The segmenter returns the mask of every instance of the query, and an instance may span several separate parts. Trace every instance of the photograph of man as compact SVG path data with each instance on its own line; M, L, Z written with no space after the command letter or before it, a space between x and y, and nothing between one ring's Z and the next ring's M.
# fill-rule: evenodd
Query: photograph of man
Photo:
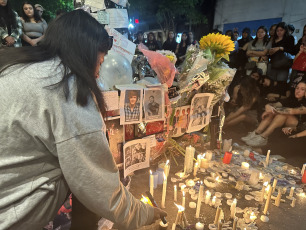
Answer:
M135 121L139 121L140 119L140 100L139 102L140 95L140 91L138 90L126 90L126 94L125 101L126 102L124 106L125 120L127 122Z
M150 96L149 98L148 109L148 115L151 116L158 115L159 111L159 109L160 105L154 101L154 96Z
M178 131L179 125L179 121L180 109L177 109L175 113L175 116L173 118L173 135L176 135Z

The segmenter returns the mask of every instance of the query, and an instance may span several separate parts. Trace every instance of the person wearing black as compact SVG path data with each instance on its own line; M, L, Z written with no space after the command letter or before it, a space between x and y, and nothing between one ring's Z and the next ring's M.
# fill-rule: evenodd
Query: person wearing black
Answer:
M189 37L188 32L183 32L181 37L181 41L177 46L176 51L175 53L178 59L176 65L178 65L180 64L185 60L186 54L187 49L190 44L189 41Z
M168 38L167 39L164 43L162 47L162 49L167 50L169 50L175 53L176 47L177 47L177 43L175 39L175 35L173 31L170 30L168 34Z
M148 48L149 50L153 51L160 50L161 48L155 37L154 33L152 32L151 31L148 35L148 40L145 44Z
M137 31L139 32L135 35L137 36L136 40L134 40L134 43L138 45L138 44L143 43L144 43L144 41L143 32L141 31Z
M254 39L251 37L251 33L250 28L244 28L242 32L242 38L238 40L238 42L239 48L243 48L245 44L246 44L252 40Z

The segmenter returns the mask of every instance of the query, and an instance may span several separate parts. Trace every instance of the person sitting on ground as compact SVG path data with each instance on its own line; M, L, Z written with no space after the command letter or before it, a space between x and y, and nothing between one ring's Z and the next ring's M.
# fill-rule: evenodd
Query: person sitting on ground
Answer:
M262 87L260 89L262 99L263 97L266 101L265 105L266 104L270 102L275 102L285 99L289 96L289 93L287 93L288 86L286 82L278 82L271 79L267 76L262 76L262 77L259 82Z
M286 126L293 127L298 124L298 117L296 116L298 111L293 112L292 108L297 108L306 105L305 95L306 91L306 82L300 82L297 86L295 90L295 95L276 103L270 104L265 105L265 111L262 115L262 120L258 127L254 131L250 132L247 136L240 138L248 145L254 147L258 147L266 145L268 141L268 137L272 134L275 129L281 127Z
M22 7L22 16L21 20L23 25L22 46L36 46L43 38L47 28L47 24L38 14L38 13L31 3L25 1Z
M162 47L162 49L167 50L169 50L173 52L174 53L175 53L177 45L177 43L175 39L175 34L174 32L170 30L168 34L168 38L167 39L164 43Z
M226 115L224 126L225 128L236 125L242 122L246 122L253 125L257 124L257 105L259 97L259 90L256 81L252 78L247 76L242 79L240 83L236 88L238 88L238 93L236 98L231 99L230 103L235 106L227 111L228 115Z
M150 32L148 35L148 39L146 43L145 44L148 48L149 50L153 51L160 50L161 48L159 44L159 41L158 43L153 32Z
M0 1L0 49L2 46L11 47L19 47L21 46L22 24L20 19L17 13L13 10L12 9L10 4L10 0L4 0Z
M266 75L267 69L268 58L267 54L272 44L268 42L268 37L267 30L264 26L260 26L257 30L255 39L253 41L248 43L248 45L246 55L249 57L248 60L249 63L253 62L258 68L262 70L262 74ZM248 75L251 70L247 70L247 75Z

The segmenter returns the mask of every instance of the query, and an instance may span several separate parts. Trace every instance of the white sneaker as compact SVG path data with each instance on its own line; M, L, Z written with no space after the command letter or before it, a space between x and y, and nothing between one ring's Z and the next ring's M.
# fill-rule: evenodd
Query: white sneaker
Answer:
M257 134L256 135L255 131L251 132L249 132L247 136L241 138L242 141L247 142L249 140L254 138Z
M264 138L260 135L256 135L255 137L247 141L246 140L246 144L252 147L258 147L265 146L267 144L268 140L268 138Z

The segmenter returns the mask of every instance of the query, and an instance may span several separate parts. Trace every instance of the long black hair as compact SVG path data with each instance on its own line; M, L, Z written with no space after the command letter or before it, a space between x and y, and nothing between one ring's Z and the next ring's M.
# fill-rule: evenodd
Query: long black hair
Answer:
M9 31L12 28L16 29L17 27L16 16L14 12L11 7L9 0L7 1L7 5L3 7L4 6L0 6L0 27L7 27Z
M0 51L0 55L7 58L0 58L0 74L9 67L19 64L31 64L44 61L49 60L55 57L59 57L65 70L62 79L57 85L63 85L64 92L67 100L69 95L68 81L70 77L75 76L77 87L76 103L85 107L88 103L88 99L93 93L100 111L103 115L105 112L105 106L103 98L95 79L95 73L97 62L99 52L107 53L111 44L108 34L101 24L85 11L81 10L76 10L61 16L51 22L40 45L35 47L22 47L13 49L5 48Z
M33 4L27 1L26 1L22 4L21 15L25 22L30 22L30 18L26 15L23 9L24 5L27 4L32 6L33 8L34 14L34 18L35 22L39 22L42 21L42 20L36 9Z
M277 33L277 29L280 27L284 29L285 31L285 33L283 39L287 38L288 36L289 38L289 31L288 26L285 22L281 22L279 23L278 23L275 29L275 33L273 37L273 44L275 44L275 40L276 41L278 37Z
M256 36L253 42L252 41L252 46L255 47L256 47L256 44L258 40L257 34L260 29L264 30L266 34L265 35L263 39L263 45L266 46L264 45L268 44L269 40L267 28L265 26L262 26L258 27L258 28L256 32Z

